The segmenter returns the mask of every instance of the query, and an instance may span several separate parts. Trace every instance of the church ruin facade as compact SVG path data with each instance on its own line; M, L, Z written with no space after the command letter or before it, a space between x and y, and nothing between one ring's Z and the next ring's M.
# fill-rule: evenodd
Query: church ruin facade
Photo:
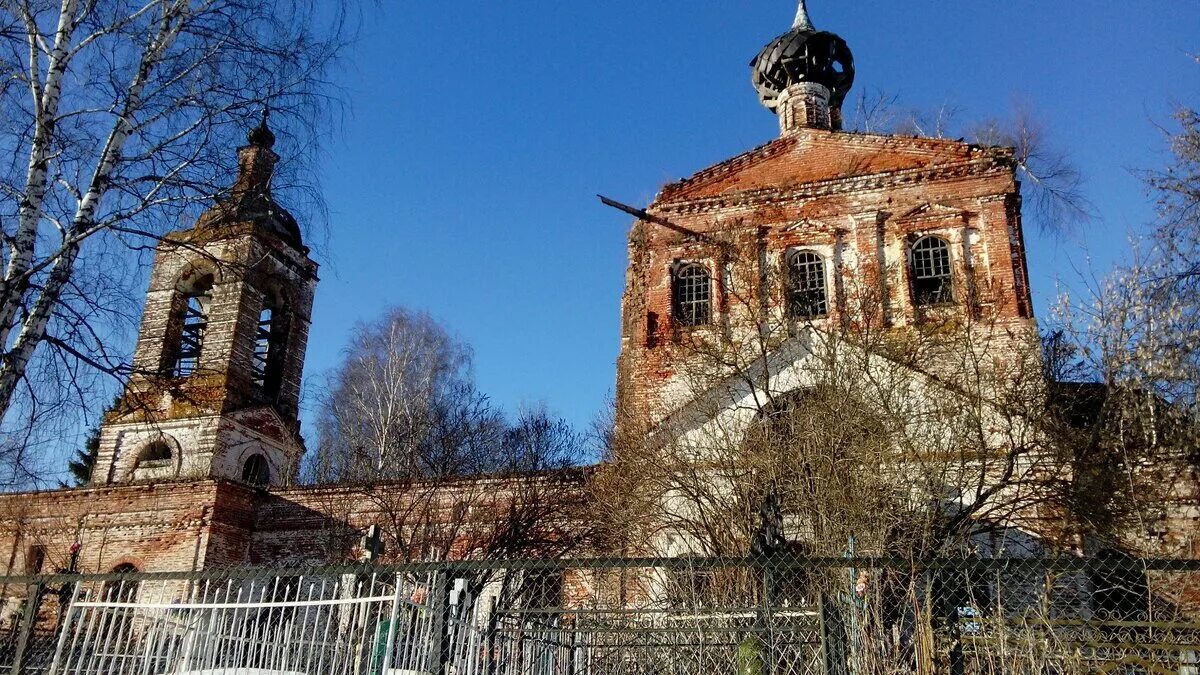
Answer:
M853 55L843 38L814 28L802 6L794 25L753 59L752 80L761 102L779 117L779 137L664 188L632 229L622 314L617 399L622 425L650 438L680 438L728 421L744 433L762 407L757 395L803 388L822 333L881 334L898 349L950 325L973 337L965 348L998 380L1036 349L1036 334L1022 232L1020 191L1012 151L957 141L845 131L842 107L854 77ZM275 142L265 119L239 151L239 172L228 195L189 228L166 236L157 250L130 380L116 406L105 417L92 483L84 488L0 496L0 546L8 574L47 572L51 567L93 572L125 568L170 572L238 564L274 564L362 559L362 538L381 517L379 493L423 496L432 519L454 520L462 491L488 492L492 511L507 508L531 486L554 482L553 498L585 500L587 471L556 477L483 478L425 494L417 483L358 488L296 485L303 449L298 410L309 323L319 275L295 220L270 194ZM961 357L948 348L918 373L927 392L944 386L942 362ZM471 556L470 536L438 549L447 556ZM712 367L713 349L731 350L732 357ZM746 380L746 368L765 365L764 375Z

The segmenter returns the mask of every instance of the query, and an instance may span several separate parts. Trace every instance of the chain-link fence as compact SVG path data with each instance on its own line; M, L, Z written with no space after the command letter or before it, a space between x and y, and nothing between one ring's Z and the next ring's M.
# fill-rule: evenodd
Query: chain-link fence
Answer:
M734 559L687 558L469 562L302 569L263 568L182 573L23 577L0 578L2 597L0 667L12 673L290 673L509 675L577 675L636 674L840 675L901 672L1000 673L1200 673L1200 561L1143 560L1121 557L1056 560L945 560L822 559L790 558Z

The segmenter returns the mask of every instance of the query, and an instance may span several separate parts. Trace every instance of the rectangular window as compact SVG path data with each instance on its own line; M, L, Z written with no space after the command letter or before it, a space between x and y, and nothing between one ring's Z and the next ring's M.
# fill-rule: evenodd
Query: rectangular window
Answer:
M25 565L25 573L32 575L41 574L44 570L46 559L46 547L39 545L29 547L26 558Z
M559 570L538 570L526 573L522 587L522 592L526 607L532 609L551 609L563 607L563 573Z

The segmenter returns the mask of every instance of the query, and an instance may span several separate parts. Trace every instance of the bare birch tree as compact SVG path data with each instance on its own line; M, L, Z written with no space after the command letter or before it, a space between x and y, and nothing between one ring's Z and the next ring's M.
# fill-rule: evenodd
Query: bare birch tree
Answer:
M130 307L122 301L129 286L141 278L135 271L142 252L152 251L161 233L187 226L230 182L236 159L234 150L265 106L271 106L276 126L294 147L292 163L281 167L280 188L299 196L306 158L329 101L326 73L343 42L342 3L240 0L4 0L0 7L0 146L11 160L0 166L0 267L0 416L7 417L22 394L36 395L39 387L83 382L81 377L35 382L31 366L38 360L117 375L128 374L121 349L113 349L110 331L128 321Z
M356 325L340 366L332 373L318 398L318 450L311 464L317 481L358 481L476 474L484 472L497 448L503 431L503 420L473 383L471 350L428 315L392 307L377 321Z

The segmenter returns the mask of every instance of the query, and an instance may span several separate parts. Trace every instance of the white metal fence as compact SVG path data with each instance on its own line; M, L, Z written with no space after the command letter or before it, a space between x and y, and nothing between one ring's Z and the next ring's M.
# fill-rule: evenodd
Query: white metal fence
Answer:
M662 559L626 560L491 562L297 570L268 569L211 571L189 574L126 574L0 578L0 672L50 674L391 675L851 675L899 672L1042 673L1144 672L1200 675L1200 562L1124 560L1101 565L1085 561L907 561Z

